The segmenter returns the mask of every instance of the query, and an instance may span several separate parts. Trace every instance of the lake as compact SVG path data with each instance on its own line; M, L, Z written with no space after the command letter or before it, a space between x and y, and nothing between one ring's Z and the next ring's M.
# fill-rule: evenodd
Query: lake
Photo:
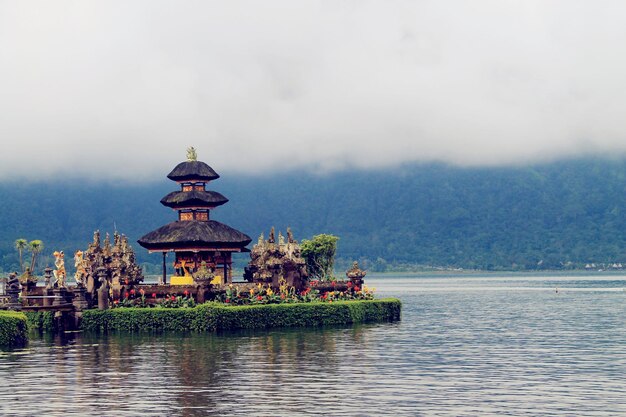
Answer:
M366 279L367 285L376 287L378 297L395 296L404 302L401 322L344 327L235 332L212 335L119 335L97 336L74 334L32 340L26 349L0 352L0 415L7 416L231 416L341 415L346 416L605 416L626 415L626 277L618 275L579 276L495 275L426 276L391 275Z

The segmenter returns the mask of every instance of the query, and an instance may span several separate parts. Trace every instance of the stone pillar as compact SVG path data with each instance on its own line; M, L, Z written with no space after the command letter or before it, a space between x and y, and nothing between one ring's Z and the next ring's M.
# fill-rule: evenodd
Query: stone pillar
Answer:
M203 286L197 286L196 296L196 300L198 304L201 304L205 302L206 300L206 292L205 294L206 288Z
M74 290L74 298L72 302L74 306L76 311L81 311L87 308L88 304L85 296L86 290L82 284L78 284Z
M52 268L48 267L44 269L44 280L45 288L48 289L52 288L52 282L51 284L52 274Z
M53 296L52 285L53 285L52 280L52 268L48 267L44 269L44 282L45 286L42 291L43 300L42 304L44 307L51 306L53 301L51 298L47 298Z
M167 283L167 273L166 258L166 254L167 254L164 250L163 254L162 267L163 268L162 275L161 285L166 285Z
M44 307L51 306L53 302L52 298L54 294L52 289L48 288L44 288L42 291L43 300L42 304Z
M52 306L56 306L64 304L68 303L67 302L67 289L64 287L58 287L53 289L53 293L54 297L52 304Z
M98 310L105 310L109 308L109 288L108 281L106 275L106 269L102 267L99 267L96 272L98 279L101 284L97 291L98 295Z
M78 283L76 287L73 292L74 296L72 303L74 307L73 318L74 329L80 329L80 324L82 320L82 311L88 308L88 303L85 294L86 294L86 290L83 284Z
M208 301L208 295L212 287L208 278L207 280L203 280L199 281L199 285L195 288L197 288L196 297L196 303L201 304L207 301Z

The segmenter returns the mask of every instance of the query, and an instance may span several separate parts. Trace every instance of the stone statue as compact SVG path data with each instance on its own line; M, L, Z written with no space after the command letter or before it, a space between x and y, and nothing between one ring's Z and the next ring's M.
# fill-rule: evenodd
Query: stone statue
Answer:
M83 257L84 255L82 251L79 250L75 252L74 258L76 271L74 277L78 286L84 286L85 282L85 278L87 274L86 269L86 262Z
M99 230L95 230L97 231L94 231L93 240L93 244L92 242L93 247L100 247L100 234Z
M104 245L103 252L105 257L110 257L111 255L111 250L110 237L108 231L105 235Z
M64 261L64 251L56 251L52 254L55 258L55 265L56 269L53 272L55 279L55 283L52 285L59 288L64 288L65 286L66 273Z
M6 285L7 290L17 290L17 292L19 292L20 286L19 280L16 273L9 273Z
M191 271L191 268L187 266L186 267L187 261L183 260L181 260L181 267L183 274L183 276L187 277L191 276L190 269Z
M197 154L195 148L192 146L187 149L187 160L190 161L197 161Z

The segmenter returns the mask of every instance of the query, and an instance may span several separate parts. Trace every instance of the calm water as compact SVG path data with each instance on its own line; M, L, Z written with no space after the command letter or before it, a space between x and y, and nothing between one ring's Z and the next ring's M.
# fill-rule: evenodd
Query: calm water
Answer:
M33 340L27 349L0 353L0 415L13 416L153 416L237 415L256 416L292 415L531 416L626 416L626 276L574 277L395 277L368 279L380 296L397 296L404 302L402 322L337 328L282 330L212 335L112 335L104 338L70 334L62 338Z

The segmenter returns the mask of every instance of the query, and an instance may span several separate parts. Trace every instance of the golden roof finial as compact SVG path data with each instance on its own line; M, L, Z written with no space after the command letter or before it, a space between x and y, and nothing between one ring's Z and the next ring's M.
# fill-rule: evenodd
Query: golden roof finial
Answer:
M187 148L187 157L188 161L197 161L197 154L195 149L192 145L192 147Z

